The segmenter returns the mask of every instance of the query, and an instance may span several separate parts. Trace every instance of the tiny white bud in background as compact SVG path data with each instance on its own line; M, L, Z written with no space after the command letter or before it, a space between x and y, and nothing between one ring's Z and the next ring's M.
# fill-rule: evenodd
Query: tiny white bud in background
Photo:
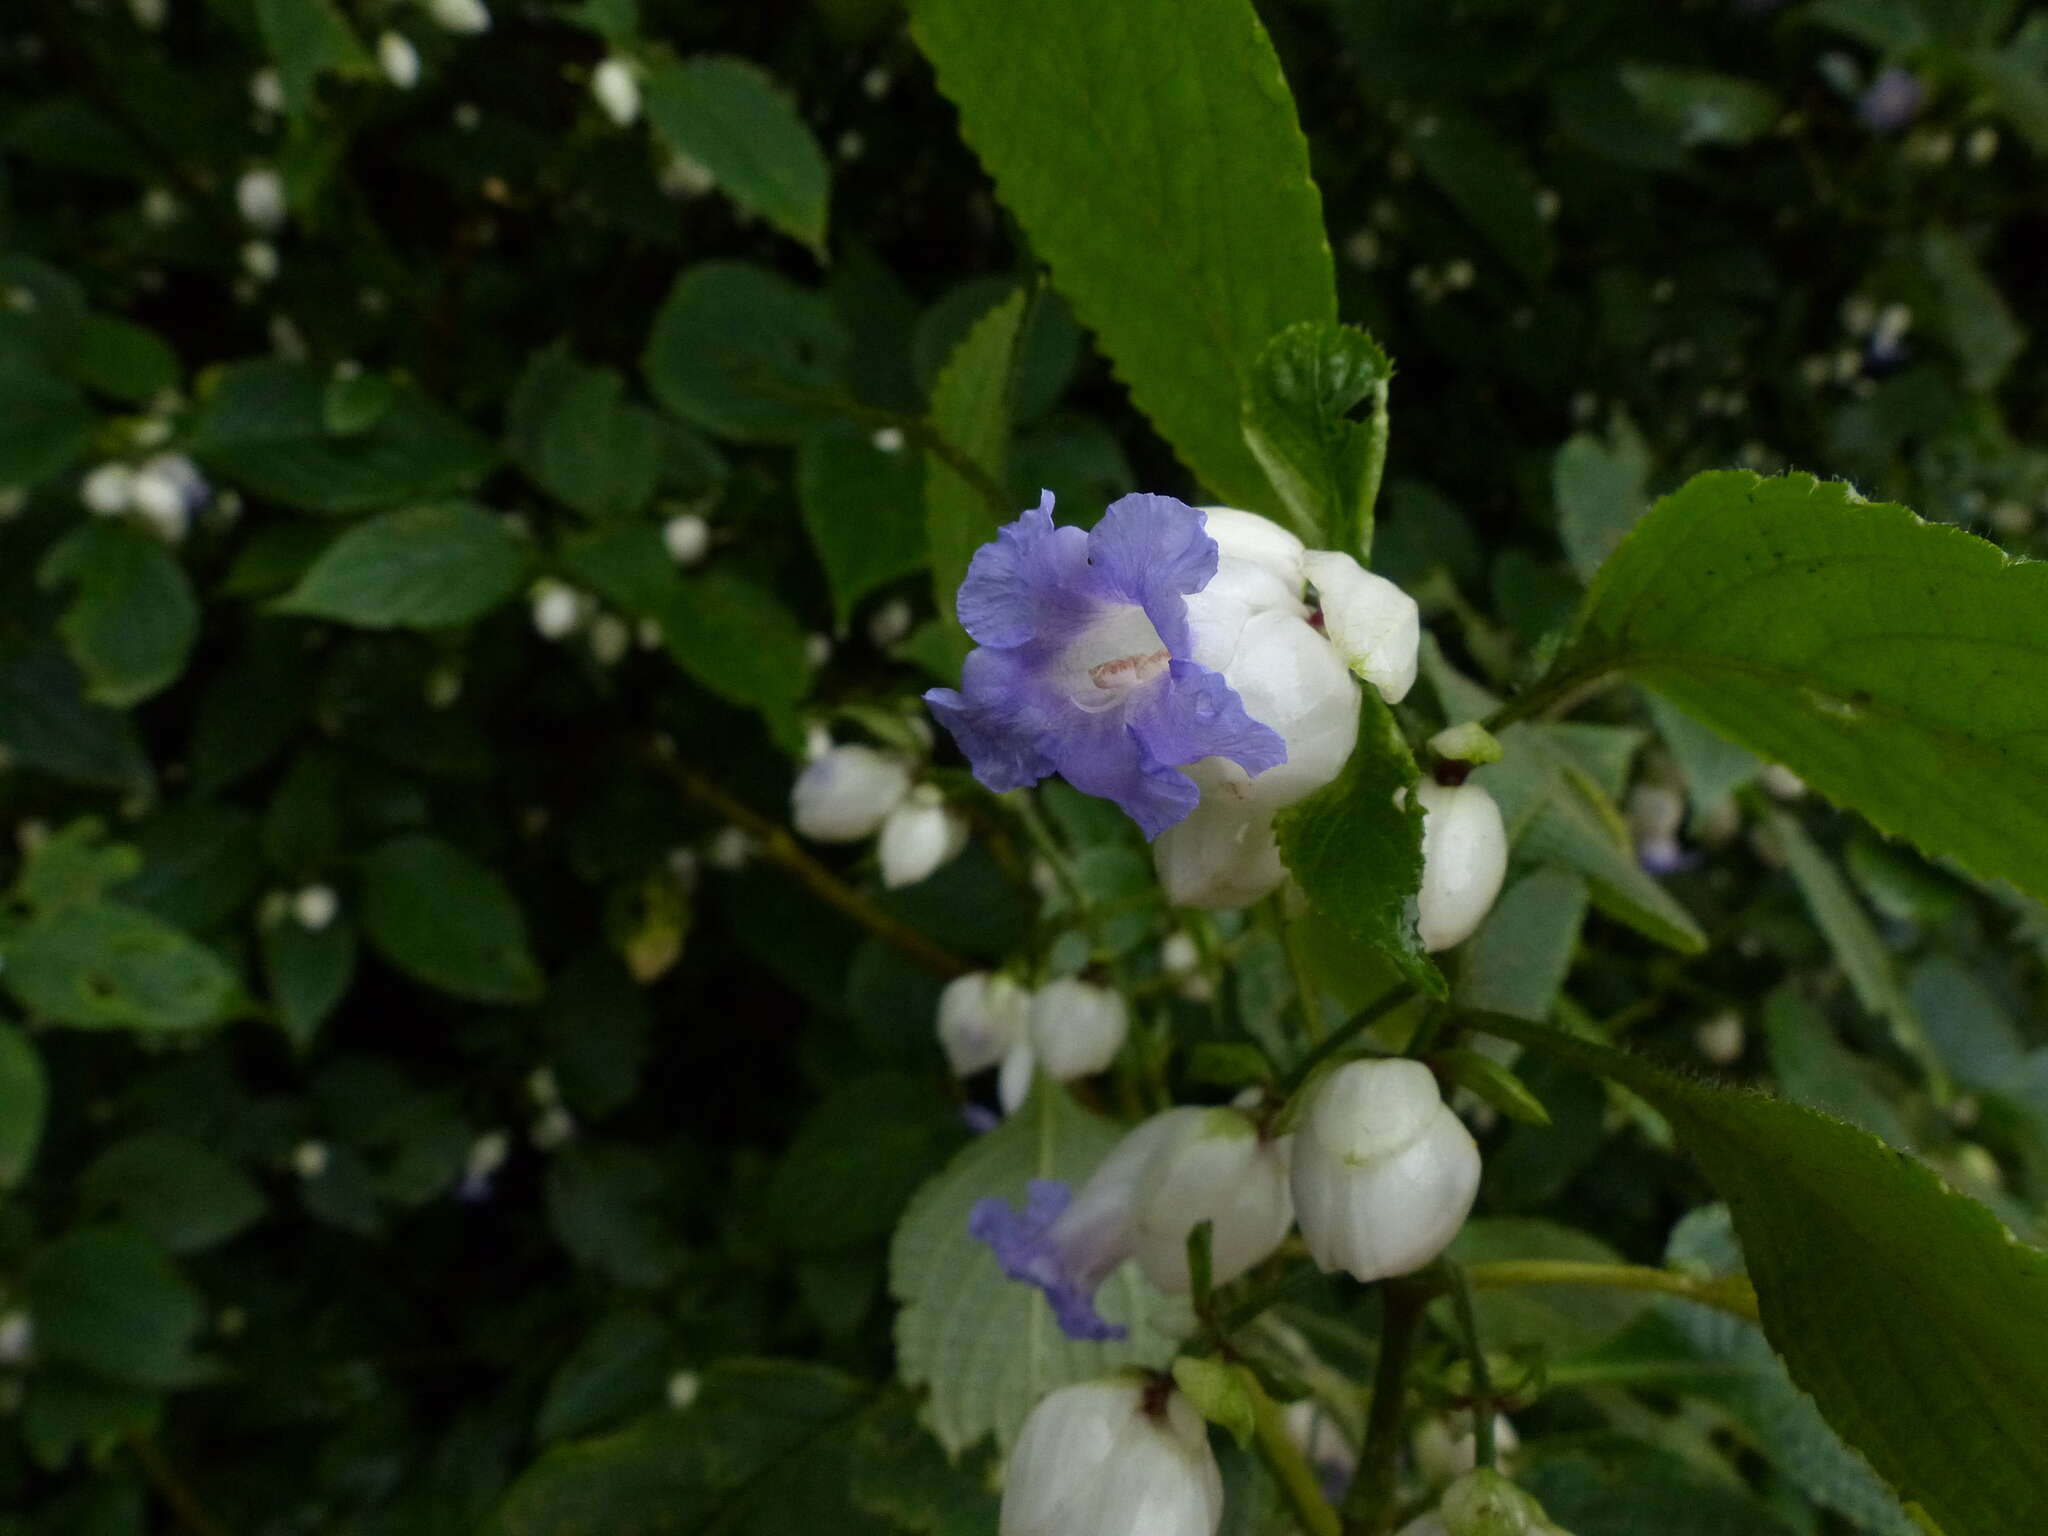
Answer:
M1424 873L1417 899L1419 933L1426 949L1436 951L1451 947L1470 935L1484 919L1501 889L1507 867L1508 841L1498 806L1484 789L1474 783L1453 787L1425 780L1416 791L1425 813L1422 840Z
M905 446L905 435L901 429L890 426L878 429L871 438L872 445L880 452L894 454L902 451Z
M697 1372L686 1370L679 1370L670 1376L666 1385L666 1398L671 1408L677 1411L686 1410L695 1403L701 1390L701 1378Z
M1741 1058L1746 1046L1746 1030L1741 1016L1732 1009L1715 1015L1697 1026L1694 1032L1694 1041L1702 1056L1715 1065L1728 1066Z
M299 924L307 930L315 932L322 931L332 923L339 910L339 899L333 887L323 884L312 884L302 888L292 897L292 912Z
M182 203L168 187L152 186L145 194L140 207L141 215L145 223L158 228L167 227L177 221L182 214Z
M1582 390L1575 393L1570 401L1570 412L1574 422L1582 425L1592 421L1599 412L1599 398L1591 392Z
M825 666L830 660L833 653L833 644L829 636L818 632L812 632L806 636L805 647L806 663L814 671Z
M888 650L908 636L912 623L912 612L907 602L899 598L889 600L871 616L868 626L868 634L871 642L877 649Z
M532 622L537 632L545 639L559 641L575 633L585 619L585 605L583 595L573 588L556 581L543 581L534 590L531 600Z
M0 523L12 521L19 516L28 504L29 492L25 487L17 486L0 487Z
M865 151L865 139L857 130L847 129L840 136L835 145L835 152L840 160L850 163L858 160Z
M290 316L281 313L271 316L268 332L273 351L279 357L292 362L304 362L310 353L303 335Z
M1477 1194L1481 1157L1469 1131L1443 1101L1436 1079L1426 1066L1408 1059L1356 1060L1334 1071L1315 1089L1293 1148L1291 1187L1302 1236L1317 1264L1326 1272L1341 1269L1363 1282L1410 1273L1433 1260L1455 1238Z
M276 278L280 270L280 258L276 249L270 242L262 240L251 240L244 243L240 250L240 262L245 272L258 283L268 283Z
M969 834L965 818L946 806L942 793L927 784L916 789L886 817L879 832L877 854L885 888L896 889L920 883L963 850Z
M804 758L805 763L814 762L826 756L835 744L829 728L824 722L815 720L807 724L805 731Z
M1223 1484L1203 1420L1182 1394L1155 1387L1142 1378L1127 1376L1065 1386L1044 1397L1027 1417L1009 1456L999 1520L999 1536L1215 1536L1223 1514Z
M165 25L168 17L168 0L129 0L129 11L138 26L147 31L158 31Z
M1426 1482L1441 1487L1472 1471L1477 1464L1476 1443L1469 1413L1460 1413L1450 1418L1440 1415L1427 1416L1416 1430L1412 1446L1416 1467ZM1502 1466L1521 1443L1511 1421L1503 1414L1494 1415L1495 1447Z
M938 1038L954 1076L964 1078L998 1065L1028 1033L1031 993L1019 983L1006 975L977 972L952 979L940 993L936 1024Z
M269 231L282 227L287 215L287 205L282 177L273 167L259 166L244 172L237 182L236 197L237 208L245 222L260 230Z
M358 292L356 301L359 308L364 314L374 316L382 315L388 309L389 299L384 290L374 287L365 287Z
M223 1339L236 1339L246 1331L248 1320L246 1310L238 1306L230 1305L222 1307L216 1317L214 1325L216 1331Z
M1202 971L1200 950L1194 938L1184 930L1175 930L1162 942L1159 953L1161 972L1176 982L1176 994L1191 1001L1206 1002L1214 995L1212 980Z
M1680 866L1685 858L1678 838L1685 820L1685 801L1678 791L1664 784L1640 783L1631 790L1627 802L1627 820L1639 862L1653 872L1667 872Z
M116 516L130 509L134 488L134 471L126 464L108 462L96 467L83 478L79 490L80 502L93 514L99 516Z
M1352 233L1344 242L1343 251L1348 262L1362 270L1370 270L1379 262L1382 252L1381 242L1377 234L1369 228L1362 228Z
M1998 131L1990 125L1983 125L1972 131L1966 141L1965 152L1971 163L1980 165L1988 162L1997 154L2000 141Z
M631 64L623 58L612 56L602 61L591 74L591 88L593 96L604 113L616 126L627 127L637 120L641 109L640 89Z
M474 102L464 101L456 105L451 114L451 120L456 128L463 132L473 132L480 126L482 117L481 110Z
M691 198L703 196L716 188L716 178L709 168L689 155L673 151L665 160L658 174L658 183L664 193L673 198Z
M47 842L50 835L48 824L39 818L22 819L15 827L15 841L20 852L25 855L33 854Z
M262 112L275 114L283 111L285 104L283 84L278 70L273 67L265 67L258 70L250 77L249 88L252 102Z
M910 792L909 771L899 759L866 746L843 744L806 765L791 788L792 822L803 836L817 841L836 842L856 841L876 834L885 819Z
M726 826L715 833L707 842L705 849L705 860L714 869L730 873L743 869L754 853L753 839L739 826Z
M299 1143L294 1149L292 1155L292 1165L295 1172L301 1179L310 1181L320 1178L329 1167L330 1153L326 1144L320 1140L309 1139Z
M1476 271L1473 263L1468 259L1460 257L1445 265L1443 281L1446 287L1454 291L1466 289L1472 285L1476 277Z
M33 1347L34 1330L31 1318L27 1312L17 1309L0 1316L0 1365L14 1366L26 1362Z
M1994 504L1989 510L1988 521L1994 532L2005 538L2018 538L2032 532L2036 524L2035 510L2022 502L2006 499Z
M529 1130L530 1139L535 1148L544 1152L553 1150L573 1139L576 1133L575 1121L565 1108L557 1105L548 1109L535 1119Z
M668 519L663 527L663 542L668 555L676 564L685 568L695 566L705 558L710 546L710 527L702 516L692 513L684 513Z
M488 1180L502 1167L509 1157L511 1146L510 1138L504 1130L492 1130L479 1135L471 1145L465 1163L466 1180L477 1182Z
M451 665L435 668L426 680L423 692L424 700L430 708L440 710L450 708L460 699L463 689L463 677L461 672Z
M385 31L377 42L377 58L380 69L389 83L400 90L409 90L417 84L421 73L421 62L417 49L407 37L395 31Z
M1031 1041L1040 1063L1055 1081L1069 1081L1105 1070L1122 1048L1128 1031L1128 1011L1120 993L1070 976L1050 982L1033 997L1030 1016Z
M1852 336L1860 337L1868 332L1875 323L1877 312L1876 302L1866 294L1854 293L1845 298L1840 309L1840 318L1843 329Z
M1316 588L1327 635L1353 673L1376 688L1389 705L1402 701L1419 674L1420 610L1413 598L1385 578L1365 570L1351 556L1335 551L1307 550L1302 564L1307 580Z
M650 651L661 650L665 643L665 634L659 619L649 616L637 621L635 625L635 640L641 649Z
M4 296L6 307L16 313L27 314L36 312L39 307L39 302L35 293L26 287L16 286L6 289Z
M1807 787L1803 779L1782 764L1770 764L1763 770L1761 781L1768 792L1777 798L1794 802L1804 797Z
M1540 219L1547 223L1556 221L1561 211L1562 199L1556 190L1549 188L1540 188L1536 194L1535 205Z
M611 613L601 613L590 624L588 637L593 658L601 666L609 668L618 664L631 649L633 638L631 625L622 617Z
M880 101L886 96L892 86L892 77L887 70L878 65L869 69L862 77L861 86L864 95L871 101Z
M481 0L425 0L426 9L434 21L445 30L461 34L477 34L490 30L491 15Z

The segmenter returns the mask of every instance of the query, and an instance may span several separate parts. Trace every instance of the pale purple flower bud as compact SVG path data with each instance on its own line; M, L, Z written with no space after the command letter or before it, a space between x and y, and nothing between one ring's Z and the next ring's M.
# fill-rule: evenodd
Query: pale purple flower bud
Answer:
M1919 113L1925 101L1925 87L1918 77L1905 67L1893 66L1881 71L1857 102L1857 115L1864 126L1876 132L1891 132L1903 127Z

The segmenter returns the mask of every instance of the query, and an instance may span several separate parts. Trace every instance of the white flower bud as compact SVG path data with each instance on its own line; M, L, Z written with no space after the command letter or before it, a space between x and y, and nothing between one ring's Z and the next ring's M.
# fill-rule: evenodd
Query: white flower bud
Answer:
M745 830L734 824L722 828L708 840L705 850L705 860L712 868L729 873L740 871L750 860L754 851L754 842Z
M333 887L323 884L313 884L302 888L292 897L292 912L299 924L307 930L315 932L322 931L332 923L339 910L339 899Z
M262 112L275 114L284 110L285 100L281 76L276 68L267 66L257 70L250 78L249 89L252 102Z
M1207 758L1185 770L1202 790L1204 802L1215 799L1245 811L1274 811L1306 797L1335 778L1355 746L1359 706L1358 685L1334 647L1303 618L1283 611L1253 612L1243 624L1228 655L1221 655L1197 634L1194 660L1221 673L1242 701L1247 714L1284 738L1288 760L1253 777L1227 758Z
M909 605L900 598L890 600L874 613L868 623L868 634L871 642L877 649L888 650L909 635L913 619Z
M168 0L129 0L129 11L138 26L145 31L160 31L168 19Z
M666 1386L666 1396L671 1408L678 1411L686 1410L694 1404L701 1391L701 1377L696 1371L680 1370L671 1375Z
M631 649L633 642L633 630L628 621L616 614L602 613L592 620L589 633L589 641L593 658L600 666L609 667L617 665Z
M937 1017L937 1034L955 1077L965 1077L997 1065L1019 1042L1027 1038L1031 994L1011 977L979 971L952 979L940 994Z
M1400 702L1414 685L1419 667L1420 620L1417 602L1392 582L1362 568L1351 556L1336 551L1308 551L1303 565L1308 580L1317 590L1329 640L1357 676L1377 689L1389 705Z
M461 34L478 34L490 30L491 15L481 0L425 0L426 9L434 21L445 30Z
M146 192L141 203L140 212L145 223L157 228L165 228L176 222L183 214L182 204L174 192L163 186L152 186Z
M281 267L280 258L275 246L265 240L250 240L243 244L239 253L241 265L250 278L259 283L267 283L276 279Z
M947 807L940 792L928 784L915 790L885 818L880 831L877 850L884 886L890 890L920 883L964 849L968 835L967 821L957 812Z
M1449 1417L1437 1414L1424 1419L1415 1434L1412 1448L1416 1467L1425 1481L1433 1485L1445 1485L1474 1470L1477 1464L1476 1439L1468 1412ZM1497 1458L1505 1468L1521 1441L1508 1416L1497 1413L1494 1418L1494 1433Z
M671 518L664 524L662 534L664 546L670 558L678 565L685 568L694 566L704 559L710 547L710 527L702 516L692 513L684 513Z
M33 1348L34 1332L32 1319L26 1311L17 1309L0 1316L0 1366L19 1366L27 1361Z
M1416 791L1425 813L1422 840L1424 873L1417 899L1419 932L1425 949L1436 952L1461 942L1480 925L1499 893L1506 873L1508 841L1498 806L1482 787L1470 783L1453 787L1425 780Z
M1694 1031L1695 1044L1703 1057L1713 1064L1723 1066L1731 1065L1742 1056L1746 1047L1746 1029L1741 1015L1733 1010L1725 1010L1700 1023Z
M409 90L417 84L421 73L421 62L417 49L407 37L395 31L386 31L379 37L377 45L377 61L386 79L397 89Z
M805 657L807 665L813 671L820 669L829 663L833 653L833 644L831 638L823 633L814 632L807 635L805 645Z
M259 166L247 171L239 178L236 189L236 203L242 218L252 227L266 231L276 230L284 224L287 214L285 191L282 177L273 167Z
M706 195L716 187L716 178L709 168L687 154L672 152L664 162L658 174L658 183L663 193L673 198L691 198Z
M1008 1459L998 1536L1215 1536L1223 1513L1222 1479L1201 1417L1183 1396L1137 1377L1120 1377L1062 1387L1041 1400L1026 1419Z
M1037 1071L1037 1059L1027 1031L1002 1058L998 1074L998 1102L1005 1116L1015 1113L1029 1096Z
M1145 1124L1165 1126L1136 1178L1131 1205L1131 1252L1149 1279L1163 1291L1185 1294L1191 1287L1186 1248L1190 1232L1203 1221L1211 1222L1212 1278L1219 1285L1233 1281L1273 1254L1294 1224L1287 1172L1292 1138L1268 1142L1242 1111L1188 1107L1168 1111Z
M1154 866L1168 900L1175 905L1217 910L1248 906L1277 889L1286 879L1270 812L1242 810L1221 797L1208 794L1184 820L1162 833L1153 843Z
M900 453L904 449L906 440L904 432L899 428L892 426L886 426L875 431L871 439L872 446L879 452L890 454Z
M641 109L641 94L632 66L627 60L613 55L602 61L593 72L591 79L592 94L603 112L618 126L625 127L636 121Z
M1307 579L1304 569L1305 547L1301 539L1280 524L1254 513L1228 507L1210 506L1199 509L1204 513L1206 531L1218 545L1219 559L1245 561L1268 571L1298 595Z
M832 749L807 765L792 787L792 820L799 833L818 842L854 842L875 834L886 817L910 793L910 775L904 764L894 757L865 746L843 745Z
M1032 999L1030 1018L1031 1043L1045 1072L1056 1081L1066 1082L1097 1073L1107 1068L1123 1045L1128 1031L1128 1013L1121 994L1069 976L1049 983Z
M575 633L585 621L587 605L583 594L561 582L546 579L535 586L531 599L531 611L534 628L545 640L560 641Z
M294 1149L292 1155L292 1165L295 1172L300 1178L309 1181L317 1179L324 1175L329 1165L330 1155L329 1149L324 1142L314 1139L309 1139L299 1143Z
M127 464L108 462L96 467L83 478L79 490L80 502L93 514L99 516L116 516L130 509L134 488L134 472Z
M1469 1131L1444 1102L1433 1074L1418 1061L1395 1059L1354 1061L1330 1074L1316 1089L1293 1148L1291 1187L1302 1237L1317 1264L1325 1271L1344 1269L1363 1282L1410 1273L1434 1260L1458 1233L1476 1196L1480 1174L1480 1155Z

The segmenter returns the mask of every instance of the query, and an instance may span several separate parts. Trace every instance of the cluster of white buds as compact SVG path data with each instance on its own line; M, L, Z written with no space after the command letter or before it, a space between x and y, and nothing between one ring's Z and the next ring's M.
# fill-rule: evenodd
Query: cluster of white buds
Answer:
M965 849L968 832L966 819L947 803L936 786L914 784L910 765L901 756L858 744L832 745L827 738L815 744L810 761L796 779L791 795L793 825L804 837L823 842L856 842L875 836L884 886L894 889L921 882Z
M79 501L96 517L134 516L167 542L176 544L186 536L192 517L209 500L209 486L191 460L173 452L150 456L138 464L110 461L97 466L80 481Z
M1214 1536L1224 1511L1221 1472L1208 1442L1206 1424L1187 1399L1160 1380L1132 1374L1062 1387L1044 1398L1026 1419L1009 1457L999 1521L1000 1536Z
M1121 1050L1128 1033L1128 1012L1121 994L1074 977L1056 979L1035 992L1006 975L978 972L955 978L940 994L936 1024L940 1043L956 1076L965 1077L999 1067L998 1094L1005 1112L1013 1112L1024 1100L1038 1071L1061 1083L1105 1071Z

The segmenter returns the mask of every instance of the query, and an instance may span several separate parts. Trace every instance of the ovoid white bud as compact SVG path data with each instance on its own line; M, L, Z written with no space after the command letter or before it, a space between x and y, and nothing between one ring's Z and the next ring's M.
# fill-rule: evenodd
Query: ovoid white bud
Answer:
M807 765L792 788L792 820L799 833L816 841L853 842L874 835L886 817L909 794L910 772L899 759L863 745L836 746Z
M1017 1043L1027 1038L1031 993L1015 980L999 974L977 972L952 979L940 993L937 1016L937 1035L954 1074L962 1078L998 1065Z
M537 633L547 640L563 640L580 628L586 616L586 604L582 593L560 582L549 580L538 584L532 593L531 602L532 622Z
M939 790L926 784L916 789L884 819L877 843L877 853L885 888L896 889L920 883L964 849L968 834L967 823L959 813L947 807Z
M1212 1278L1219 1286L1239 1277L1275 1252L1294 1223L1287 1173L1292 1138L1268 1142L1248 1117L1236 1109L1186 1107L1168 1111L1146 1124L1164 1126L1134 1185L1130 1238L1133 1254L1149 1279L1162 1290L1183 1294L1191 1288L1186 1242L1195 1225L1211 1221Z
M385 31L377 42L377 60L385 78L395 87L401 90L409 90L417 84L421 73L421 62L417 49L407 37L395 31Z
M603 112L619 127L629 126L638 118L641 108L641 92L631 64L623 58L612 56L602 61L593 72L591 79L592 94Z
M1062 1387L1041 1400L1026 1419L1008 1460L998 1536L1215 1536L1223 1511L1222 1479L1201 1417L1183 1396L1138 1378L1121 1377Z
M250 79L249 89L252 102L261 111L267 113L277 113L283 110L285 103L283 84L279 71L274 67L266 67L256 70Z
M1416 601L1388 579L1365 570L1347 553L1317 550L1307 552L1303 566L1308 580L1318 591L1327 636L1354 674L1377 689L1388 704L1399 703L1414 685L1419 668L1420 618Z
M702 516L692 513L683 513L669 519L663 526L663 542L668 555L677 565L687 568L701 563L710 549L710 526Z
M1128 1033L1128 1012L1120 993L1069 976L1050 982L1033 997L1030 1012L1030 1039L1040 1065L1056 1081L1069 1081L1103 1071L1114 1060Z
M339 899L333 887L323 884L313 884L302 888L292 897L292 913L299 924L307 930L317 932L323 930L331 924L339 911Z
M242 218L253 227L265 231L272 231L282 226L287 214L284 184L278 171L269 166L259 166L246 171L236 183L236 203Z
M1424 871L1418 898L1418 927L1425 949L1436 952L1461 942L1479 926L1498 896L1506 872L1508 849L1506 831L1496 802L1476 783L1450 787L1427 780L1418 787L1417 797L1425 812L1422 839Z
M115 516L129 509L134 489L134 472L127 464L108 462L97 466L85 476L80 485L79 494L81 503L96 516Z
M1395 1059L1353 1061L1330 1074L1314 1091L1293 1148L1291 1187L1302 1238L1324 1271L1345 1270L1363 1282L1410 1273L1435 1259L1458 1233L1477 1194L1481 1158L1470 1133L1444 1102L1434 1075L1418 1061Z
M481 0L425 0L426 9L435 22L445 30L465 34L475 34L487 31L491 25L491 15Z

